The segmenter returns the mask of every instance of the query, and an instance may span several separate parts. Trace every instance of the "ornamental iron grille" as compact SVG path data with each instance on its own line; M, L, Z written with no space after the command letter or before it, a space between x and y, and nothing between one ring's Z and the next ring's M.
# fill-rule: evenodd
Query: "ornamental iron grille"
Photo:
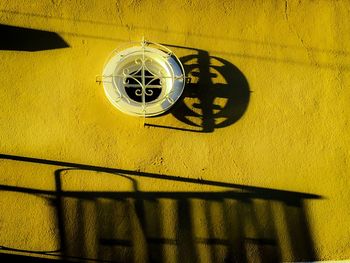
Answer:
M161 114L169 109L179 98L183 91L186 79L184 69L179 59L174 55L172 51L162 45L147 41L143 39L140 46L133 45L125 49L114 50L103 70L102 79L106 95L111 103L120 110L128 114L147 117Z

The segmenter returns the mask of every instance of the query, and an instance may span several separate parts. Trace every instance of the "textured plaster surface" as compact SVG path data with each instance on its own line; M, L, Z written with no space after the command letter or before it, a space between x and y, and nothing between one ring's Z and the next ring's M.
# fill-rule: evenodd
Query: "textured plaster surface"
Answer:
M319 195L321 199L306 201L307 222L317 258L323 260L337 260L350 258L350 182L349 178L350 164L350 106L350 22L350 3L345 1L132 1L0 1L0 24L56 32L70 47L31 52L16 50L0 50L0 153L5 154L92 165L187 178L206 180ZM249 103L242 117L231 125L207 133L161 128L147 124L190 129L194 128L169 114L149 119L128 116L118 111L106 99L102 86L95 82L96 76L101 74L105 61L112 50L125 41L139 41L143 36L156 42L204 50L233 64L244 74L250 89ZM43 195L5 190L1 191L0 246L32 251L57 251L60 242L54 207ZM0 163L0 185L52 191L56 188L53 171L62 168L2 159ZM63 191L133 191L131 180L103 173L71 170L65 172L66 176L61 183ZM142 178L137 181L139 191L190 191L221 191L218 187ZM78 215L71 210L79 210L79 202L73 198L65 203L74 209L67 211L66 230L70 233L81 226ZM93 258L103 257L94 250L98 241L88 236L82 253ZM92 200L82 211L86 228L94 224L94 205ZM294 260L288 253L288 239L279 235L283 260ZM169 224L163 231L177 231L169 202L166 206ZM179 57L189 55L192 50L181 48L172 48ZM146 252L141 249L133 252L135 261L141 261ZM220 218L214 231L220 237ZM164 255L170 260L174 255L170 249ZM199 249L201 257L205 263L206 251ZM215 214L217 207L213 204L210 211ZM86 235L93 235L93 230L85 230ZM283 229L283 221L275 223Z

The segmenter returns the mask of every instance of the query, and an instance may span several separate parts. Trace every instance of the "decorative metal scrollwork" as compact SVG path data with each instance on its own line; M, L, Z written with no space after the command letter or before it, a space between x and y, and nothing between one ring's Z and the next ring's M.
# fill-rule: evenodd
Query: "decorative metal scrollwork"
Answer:
M162 79L163 77L160 70L158 74L152 72L146 64L148 62L152 63L152 59L141 59L137 58L134 63L142 65L135 71L130 73L130 70L127 68L123 70L122 78L125 89L130 98L138 102L144 102L142 101L148 102L156 100L159 96L161 92L162 86Z
M181 96L185 83L185 73L182 65L178 58L167 48L162 45L142 40L141 46L137 47L133 46L121 51L115 51L105 66L102 78L106 94L112 104L122 111L133 115L150 116L158 115L169 109L177 100Z

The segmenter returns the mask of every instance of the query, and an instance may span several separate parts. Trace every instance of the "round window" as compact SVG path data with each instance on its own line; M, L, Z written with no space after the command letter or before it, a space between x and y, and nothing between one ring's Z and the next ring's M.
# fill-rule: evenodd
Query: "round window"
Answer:
M107 62L103 70L103 84L105 92L110 102L118 109L128 114L140 116L153 116L161 114L169 109L179 98L183 91L185 83L185 74L183 66L177 57L167 48L159 44L150 42L142 41L140 46L133 46L120 50L115 50Z

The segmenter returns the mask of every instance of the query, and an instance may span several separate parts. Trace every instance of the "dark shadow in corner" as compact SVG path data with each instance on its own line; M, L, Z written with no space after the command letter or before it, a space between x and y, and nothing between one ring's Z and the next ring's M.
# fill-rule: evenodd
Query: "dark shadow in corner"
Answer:
M66 261L56 259L52 259L36 257L32 256L18 255L14 254L0 253L0 261L4 263L11 262L17 262L36 263L48 263L57 262L61 263Z
M210 56L209 52L204 50L171 45L164 46L186 49L195 53L180 58L185 70L185 72L190 81L187 81L182 97L176 103L170 111L172 115L183 123L193 128L170 127L153 124L145 124L145 126L174 129L178 130L209 133L218 128L226 127L235 123L243 116L248 106L250 96L250 92L248 82L243 73L234 65L228 61L222 58L214 56Z
M289 260L298 261L315 261L317 257L310 232L305 204L309 200L323 198L318 195L205 180L201 180L104 167L18 156L0 154L0 159L40 164L53 166L55 186L55 190L45 190L6 185L0 185L0 190L33 195L47 199L54 209L58 233L57 240L60 245L57 251L48 251L44 252L25 250L0 246L0 253L26 253L32 256L21 258L20 262L47 262L45 261L31 261L33 255L68 261L119 262L133 262L139 260L154 262L200 262L204 260L211 262L279 262L284 261L282 248L289 244L288 253ZM115 181L115 191L98 191L64 190L63 182L70 176L79 176L78 171L86 171L107 173L129 180L132 191L118 191L119 181ZM224 187L219 191L217 187L215 192L207 191L141 191L139 185L141 178L148 178L173 181L178 184L182 183ZM11 258L9 254L0 254L0 257ZM173 231L169 231L169 226L173 226Z
M70 47L61 36L54 32L46 31L39 30L8 25L0 24L0 50L26 51L39 51L55 49L64 48Z

